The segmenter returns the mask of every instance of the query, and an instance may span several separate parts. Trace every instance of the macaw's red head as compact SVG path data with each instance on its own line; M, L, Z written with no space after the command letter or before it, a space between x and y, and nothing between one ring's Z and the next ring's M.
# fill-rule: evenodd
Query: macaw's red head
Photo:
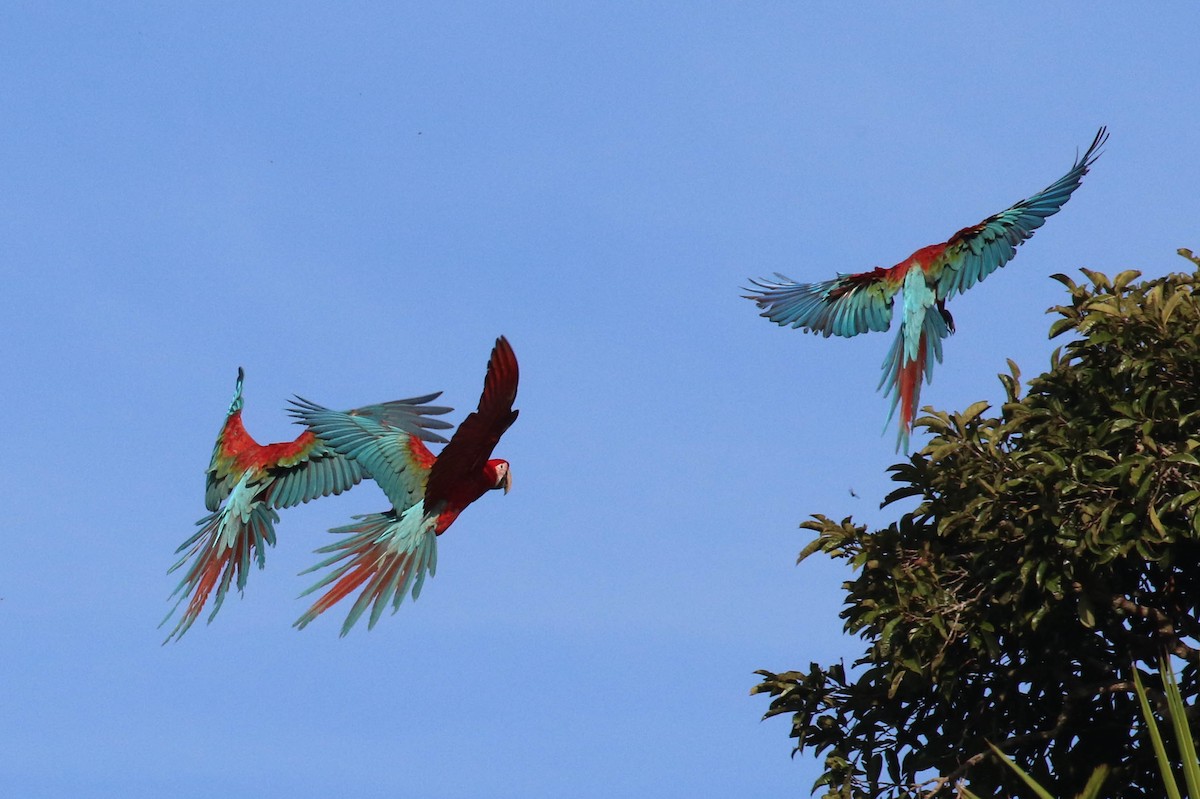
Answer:
M512 477L509 465L507 461L500 459L493 459L488 461L485 468L485 472L491 485L491 489L503 489L507 495L512 485Z

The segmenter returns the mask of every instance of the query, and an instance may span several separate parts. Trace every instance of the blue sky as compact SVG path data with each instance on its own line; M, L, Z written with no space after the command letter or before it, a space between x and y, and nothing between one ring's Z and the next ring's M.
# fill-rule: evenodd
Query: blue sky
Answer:
M862 644L840 634L840 565L793 558L809 537L795 526L813 512L881 524L894 434L880 435L888 406L874 390L890 335L831 341L775 328L738 295L749 277L781 272L804 281L890 264L1040 189L1062 175L1102 123L1113 132L1106 152L1071 201L999 272L952 305L958 329L922 400L947 410L1002 397L995 375L1011 357L1031 376L1048 364L1047 308L1064 298L1052 272L1184 269L1175 248L1198 247L1200 90L1193 3L1085 11L1074 5L695 3L165 3L15 3L0 8L0 258L6 277L0 298L6 410L0 602L0 782L12 796L696 797L805 795L818 770L810 755L791 759L786 720L759 721L767 701L747 696L756 668L784 669L857 656ZM292 627L323 530L388 505L374 485L284 513L267 565L212 623L160 647L173 551L203 513L203 474L240 365L246 368L246 426L263 443L297 435L282 409L292 392L341 408L441 389L458 422L476 403L491 342L503 332L521 360L520 417L496 453L512 462L514 493L484 496L440 541L439 571L415 604L339 640L342 609L297 633Z

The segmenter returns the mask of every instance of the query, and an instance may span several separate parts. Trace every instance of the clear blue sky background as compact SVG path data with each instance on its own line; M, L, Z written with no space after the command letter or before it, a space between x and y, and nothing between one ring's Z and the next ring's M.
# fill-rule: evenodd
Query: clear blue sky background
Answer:
M814 511L881 524L893 440L875 384L889 335L829 341L768 325L739 294L748 277L780 271L807 281L892 263L1052 183L1105 123L1113 139L1081 189L1009 265L952 306L959 328L922 399L947 410L1002 396L995 377L1010 356L1031 376L1048 364L1047 309L1065 295L1050 273L1137 268L1154 275L1188 267L1173 251L1199 245L1200 13L1192 2L1105 10L1073 4L979 4L639 3L10 3L0 8L0 342L5 403L0 621L0 783L6 796L759 797L805 795L818 770L811 756L790 759L787 720L759 721L767 700L748 696L754 672L855 657L862 644L840 634L840 565L816 558L796 568L800 521ZM457 422L477 401L488 349L503 332L521 359L520 418L498 451L513 464L515 492L483 497L441 540L439 571L418 602L339 641L342 608L300 633L291 628L324 529L388 505L374 485L285 513L265 569L207 625L162 648L172 552L203 513L203 474L240 365L247 369L247 426L264 443L297 435L281 409L292 392L343 408L441 388Z

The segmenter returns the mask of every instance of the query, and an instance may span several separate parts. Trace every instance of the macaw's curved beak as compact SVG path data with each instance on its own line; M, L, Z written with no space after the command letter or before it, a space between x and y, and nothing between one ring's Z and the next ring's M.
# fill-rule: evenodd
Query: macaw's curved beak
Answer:
M512 474L511 470L506 471L506 472L502 482L498 487L502 487L505 494L506 494L510 491L512 484Z

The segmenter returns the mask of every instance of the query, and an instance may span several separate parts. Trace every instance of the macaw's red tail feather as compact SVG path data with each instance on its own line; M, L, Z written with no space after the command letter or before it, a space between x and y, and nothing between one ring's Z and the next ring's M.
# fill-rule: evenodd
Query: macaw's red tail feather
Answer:
M300 620L294 625L301 629L323 612L354 591L371 576L371 569L364 563L358 562L353 569L343 575L332 588L319 598Z
M885 396L891 396L891 405L885 427L890 424L898 406L900 410L897 444L897 451L907 450L909 437L918 411L922 379L931 383L933 363L942 361L942 340L951 333L944 317L931 308L925 313L916 347L906 347L905 327L901 325L897 337L884 362L883 373L879 386L884 389Z
M899 379L900 426L906 430L911 431L919 402L921 382L925 369L927 336L922 332L917 360L906 362L900 371Z
M372 629L388 605L395 611L410 592L414 600L418 597L426 575L436 572L436 548L435 519L425 518L422 502L402 514L386 513L355 517L357 523L332 529L332 533L349 535L346 539L317 551L335 553L304 573L339 564L334 570L304 592L302 596L332 585L293 625L301 629L339 601L361 587L362 591L349 613L340 633L344 637L367 609L372 607L367 627Z
M214 589L216 593L208 621L212 622L236 576L237 591L244 590L252 558L261 569L265 563L265 548L275 543L274 523L278 521L278 513L261 503L242 503L240 494L232 494L224 508L197 521L200 530L181 545L177 552L188 551L167 571L172 574L191 559L191 565L171 595L180 597L159 626L163 626L187 599L187 604L178 622L163 643L181 637L198 618Z

